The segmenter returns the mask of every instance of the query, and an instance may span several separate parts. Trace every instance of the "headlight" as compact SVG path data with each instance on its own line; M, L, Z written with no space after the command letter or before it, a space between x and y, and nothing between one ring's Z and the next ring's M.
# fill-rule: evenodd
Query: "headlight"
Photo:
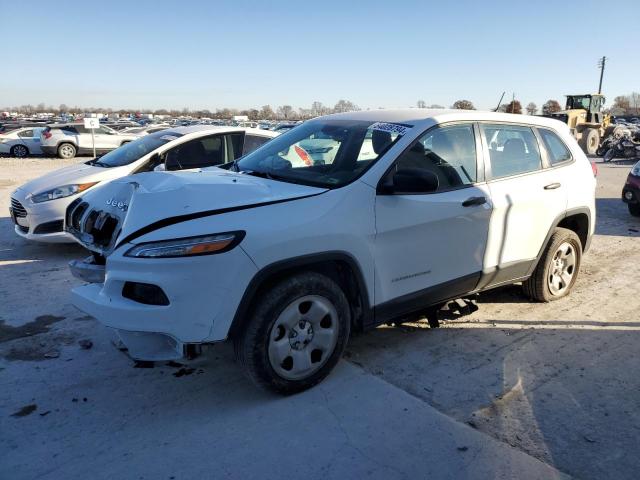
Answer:
M53 200L70 196L82 192L100 182L91 182L93 183L77 184L67 185L58 187L32 196L30 200L34 203L40 203Z
M128 257L147 258L165 258L204 255L222 253L230 250L240 243L246 233L242 231L216 234L162 241L143 243L133 247L124 254Z
M640 176L640 161L638 161L633 167L631 171L631 174L635 176Z

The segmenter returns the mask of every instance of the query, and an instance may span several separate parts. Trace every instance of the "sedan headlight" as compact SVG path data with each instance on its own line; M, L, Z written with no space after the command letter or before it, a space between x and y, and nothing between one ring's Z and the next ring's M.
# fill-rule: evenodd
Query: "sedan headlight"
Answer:
M171 240L144 243L134 246L125 253L126 257L147 258L166 258L205 255L222 253L230 250L240 243L245 236L245 232L241 231L210 235L182 238Z
M100 182L92 182L92 183L65 185L31 196L31 201L34 203L40 203L53 200L70 196L82 192L95 185Z
M639 176L640 178L640 161L638 161L633 167L631 171L631 174L635 176Z

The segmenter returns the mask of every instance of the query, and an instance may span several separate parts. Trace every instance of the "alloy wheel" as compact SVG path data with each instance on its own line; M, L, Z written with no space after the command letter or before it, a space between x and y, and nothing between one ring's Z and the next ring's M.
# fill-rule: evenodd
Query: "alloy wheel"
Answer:
M553 256L548 275L548 286L551 293L556 296L561 295L569 288L575 274L576 258L576 253L572 244L568 242L563 242L558 248Z

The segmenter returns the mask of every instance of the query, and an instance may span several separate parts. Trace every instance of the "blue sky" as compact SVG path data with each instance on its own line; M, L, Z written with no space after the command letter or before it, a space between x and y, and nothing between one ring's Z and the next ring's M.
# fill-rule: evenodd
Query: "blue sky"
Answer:
M415 106L417 100L449 106L458 98L469 98L479 108L493 108L503 90L525 103L533 100L539 106L550 97L563 101L563 94L597 91L599 55L609 57L603 90L611 104L614 96L640 90L640 69L635 44L637 32L628 31L626 48L617 43L615 29L627 20L634 26L640 12L640 0L617 0L610 9L604 1L425 1L331 0L297 1L113 0L103 1L0 0L0 19L2 44L0 76L0 107L38 103L121 108L243 108L286 104L307 108L315 99L330 106L343 97L364 108Z

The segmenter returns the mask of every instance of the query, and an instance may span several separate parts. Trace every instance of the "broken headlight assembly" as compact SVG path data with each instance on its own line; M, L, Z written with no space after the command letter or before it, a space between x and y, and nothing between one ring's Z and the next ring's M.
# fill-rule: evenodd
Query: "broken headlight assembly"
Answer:
M241 242L245 235L244 231L231 232L175 239L143 243L134 246L125 253L125 257L144 258L170 258L191 256L208 255L226 252L232 249Z

